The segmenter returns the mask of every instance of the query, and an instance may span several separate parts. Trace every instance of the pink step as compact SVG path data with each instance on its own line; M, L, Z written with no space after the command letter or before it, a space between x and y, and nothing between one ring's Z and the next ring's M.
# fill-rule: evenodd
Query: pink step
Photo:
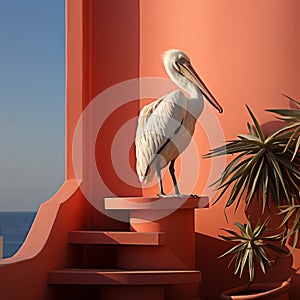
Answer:
M94 231L70 231L68 237L68 241L72 244L90 244L123 245L164 245L166 242L166 234L163 232L116 232Z
M157 197L129 197L107 198L104 199L105 209L130 210L169 210L184 209L188 209L201 208L208 207L209 203L209 198L205 196L195 197L197 198L189 197L169 197L165 198Z
M101 285L163 285L178 284L201 283L201 271L195 270L121 270L81 269L77 269L65 269L49 272L48 279L48 284L60 284L58 285L69 284L71 285L76 284Z

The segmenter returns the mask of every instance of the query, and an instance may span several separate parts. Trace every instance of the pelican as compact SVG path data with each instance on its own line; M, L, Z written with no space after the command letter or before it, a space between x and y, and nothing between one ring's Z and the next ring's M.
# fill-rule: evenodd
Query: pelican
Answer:
M209 103L221 113L224 112L222 108L200 78L192 66L189 58L184 52L174 49L170 49L164 53L163 58L164 67L168 75L175 84L191 96L187 97L181 90L176 90L147 105L140 111L136 133L135 141L136 153L136 170L140 181L144 183L151 182L156 171L159 187L158 196L167 197L164 191L162 181L161 170L169 165L169 171L173 182L175 195L181 196L176 179L174 166L176 158L186 149L190 142L195 129L195 125L198 118L202 113L204 106L203 98L207 99Z

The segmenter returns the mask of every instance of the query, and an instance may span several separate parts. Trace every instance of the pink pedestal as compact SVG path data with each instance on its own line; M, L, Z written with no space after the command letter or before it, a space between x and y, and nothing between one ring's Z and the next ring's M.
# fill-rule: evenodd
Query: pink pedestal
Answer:
M194 214L194 208L205 207L208 205L208 197L194 198L186 198L175 197L171 198L105 198L105 205L106 209L121 210L129 210L130 220L130 231L135 232L143 233L158 232L166 234L166 239L165 244L157 247L149 246L145 246L119 247L117 257L117 267L121 269L127 269L138 270L145 269L154 270L167 269L172 270L181 269L192 270L196 268L195 245ZM198 297L198 284L191 284L189 285L171 285L166 288L167 295L172 299L189 299L194 297Z

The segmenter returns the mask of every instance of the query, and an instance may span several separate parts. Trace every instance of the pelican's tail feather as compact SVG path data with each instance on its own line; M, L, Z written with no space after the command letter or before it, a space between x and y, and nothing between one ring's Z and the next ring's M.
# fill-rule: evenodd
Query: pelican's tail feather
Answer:
M152 182L155 172L154 173L151 169L151 167L146 174L147 175L139 175L139 181L142 183L147 184L151 182Z

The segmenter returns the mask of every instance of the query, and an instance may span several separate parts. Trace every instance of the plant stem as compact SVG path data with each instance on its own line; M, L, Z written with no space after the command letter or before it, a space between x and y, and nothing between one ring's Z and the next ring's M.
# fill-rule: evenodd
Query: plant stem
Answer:
M246 287L246 292L248 293L251 285L253 281L251 280L249 280Z

